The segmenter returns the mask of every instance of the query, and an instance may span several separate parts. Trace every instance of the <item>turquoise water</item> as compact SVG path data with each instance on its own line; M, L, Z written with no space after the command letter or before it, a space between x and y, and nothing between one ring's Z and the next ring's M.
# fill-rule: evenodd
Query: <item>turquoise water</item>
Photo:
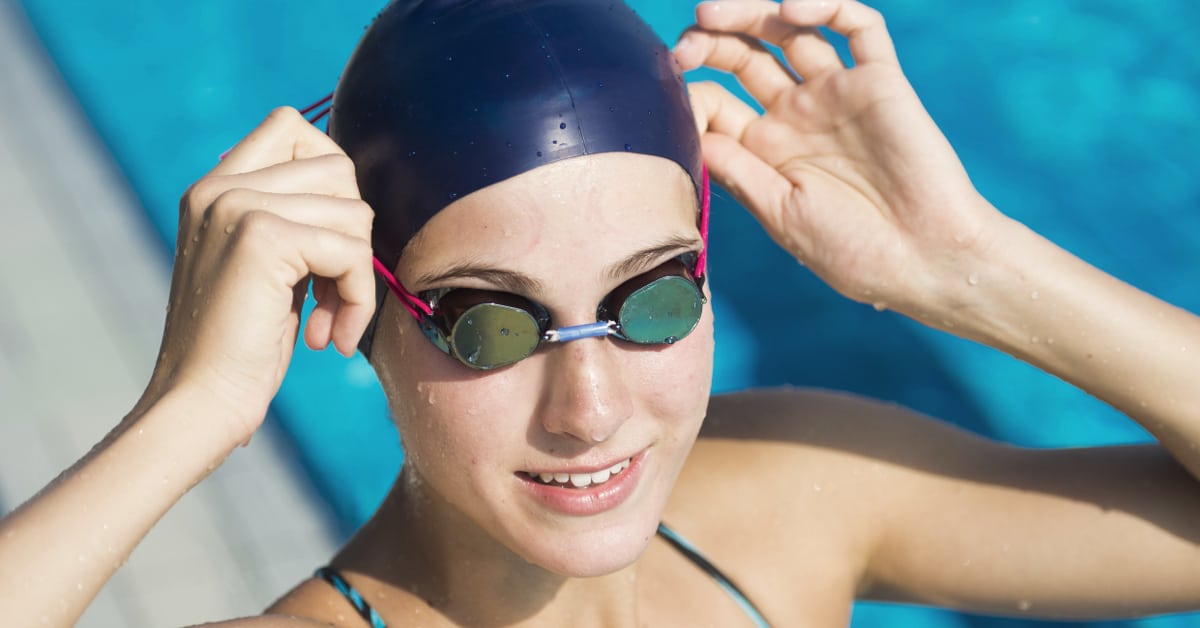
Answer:
M997 206L1099 267L1193 311L1200 311L1200 179L1200 123L1200 51L1178 27L1200 19L1200 5L1182 0L1139 4L1112 0L986 3L912 0L884 7L905 67L928 108L953 142L977 185ZM350 48L380 3L355 0L334 5L271 1L181 3L24 0L33 22L164 239L164 264L168 263L179 193L275 104L305 104L330 89ZM1085 394L1006 356L920 327L905 319L842 300L773 247L743 211L719 196L713 215L712 267L718 323L717 389L784 383L836 387L892 400L1017 444L1045 446L1100 444L1145 439L1136 426ZM401 455L373 374L363 360L300 350L274 408L297 444L311 475L348 530L369 512L394 474ZM1033 626L1041 623L986 619L936 611L860 604L854 626ZM671 38L689 22L691 2L635 1L663 36ZM1105 626L1200 626L1200 615L1135 622L1096 623Z

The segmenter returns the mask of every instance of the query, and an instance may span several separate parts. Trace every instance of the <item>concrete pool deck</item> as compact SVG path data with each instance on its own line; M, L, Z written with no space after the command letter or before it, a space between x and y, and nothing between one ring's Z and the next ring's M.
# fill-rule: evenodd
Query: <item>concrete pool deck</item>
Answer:
M15 508L82 455L131 409L148 377L157 350L169 280L168 258L118 169L32 32L20 7L11 0L0 0L0 113L0 291L5 303L0 309L0 514ZM98 597L78 625L86 627L182 625L256 613L327 560L335 546L335 527L328 508L317 499L281 430L271 420L248 447L240 450L166 515Z

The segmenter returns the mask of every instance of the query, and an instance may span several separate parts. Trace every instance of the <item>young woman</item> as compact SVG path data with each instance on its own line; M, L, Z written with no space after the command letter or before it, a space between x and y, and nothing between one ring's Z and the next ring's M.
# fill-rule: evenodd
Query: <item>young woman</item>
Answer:
M230 625L845 625L854 598L904 600L993 613L1064 617L1128 616L1200 608L1200 391L1200 320L1102 274L999 213L980 196L903 77L880 14L851 0L704 2L673 55L683 69L704 65L735 72L763 114L713 85L692 85L690 112L667 52L621 4L577 0L473 3L428 0L392 4L369 31L338 86L329 138L291 110L276 111L184 196L171 303L159 362L142 401L87 457L0 524L0 613L13 625L70 624L159 516L257 429L289 362L310 277L317 305L303 332L308 346L367 351L387 392L407 453L402 474L376 516L321 570L258 617ZM713 320L703 284L707 187L706 170L750 210L779 244L845 295L1007 351L1102 397L1154 433L1162 446L1036 452L1003 446L870 400L810 391L755 391L709 398ZM856 65L848 70L817 29L822 26L847 37ZM78 561L103 546L114 547L115 561ZM781 47L786 65L769 53L763 41Z

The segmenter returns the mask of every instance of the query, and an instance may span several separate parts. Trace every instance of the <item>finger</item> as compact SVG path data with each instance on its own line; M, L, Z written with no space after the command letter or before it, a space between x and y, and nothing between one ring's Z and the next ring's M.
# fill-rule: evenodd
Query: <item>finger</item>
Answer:
M331 340L340 352L351 356L375 308L375 285L370 244L365 240L324 228L292 222L267 211L254 211L245 215L233 233L236 240L257 243L255 257L276 261L275 272L282 272L290 285L296 285L310 275L331 281L335 286L339 303L331 326Z
M704 65L734 74L742 85L753 98L764 106L769 107L783 91L795 87L797 81L794 75L785 67L757 40L738 34L710 32L701 30L692 30L685 33L675 47L675 54L682 67L690 69Z
M194 222L198 220L201 224L198 229L194 223L181 237L191 236L197 242L205 232L231 232L249 212L268 212L293 222L330 229L369 242L374 214L364 201L311 194L277 194L242 188L236 188L225 192L210 204L198 217L189 218Z
M793 24L810 27L824 26L846 37L856 65L870 63L899 64L894 45L886 27L885 20L879 11L853 0L784 0L779 12L783 19Z
M312 284L312 290L316 303L309 315L304 335L306 344L310 349L321 350L327 348L332 338L332 328L341 303L335 283L325 278L317 277Z
M714 179L727 190L763 224L772 236L789 250L793 250L791 236L784 236L780 216L783 203L793 186L775 169L734 139L719 133L709 132L702 137L702 147L703 157Z
M305 260L316 276L328 279L315 283L335 286L334 295L322 289L323 299L318 300L318 309L329 311L333 320L329 326L328 339L322 346L332 342L340 353L348 357L352 355L373 314L375 307L375 285L369 242L335 233L336 239L325 248L305 250ZM326 334L319 330L318 339ZM334 234L326 229L325 234Z
M720 133L740 141L751 124L760 119L759 114L746 103L715 82L697 82L688 85L691 102L699 133L703 134L709 131Z
M787 61L802 78L811 79L826 72L844 69L844 65L836 50L814 26L793 24L781 17L779 4L768 0L704 2L696 8L697 22L701 28L729 33L738 33L773 44L781 49Z
M343 154L327 154L320 156L276 163L251 172L207 177L203 180L209 193L237 187L261 190L274 193L307 193L335 197L359 199L360 195L353 162Z
M232 148L210 173L218 175L225 175L253 171L278 163L330 154L344 154L340 147L325 134L311 124L292 107L283 107L273 110L261 124Z
M249 173L226 175L207 175L186 190L180 204L180 227L191 227L202 218L207 218L208 209L218 198L235 189L255 190L275 194L310 194L332 197L356 199L360 198L352 162L345 155L326 155L318 157L277 164Z

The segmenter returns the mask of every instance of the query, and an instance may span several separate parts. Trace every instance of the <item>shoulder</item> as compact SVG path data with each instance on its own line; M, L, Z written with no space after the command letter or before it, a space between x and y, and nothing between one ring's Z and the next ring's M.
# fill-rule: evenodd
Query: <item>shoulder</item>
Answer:
M824 597L851 600L859 591L873 553L888 528L887 519L904 497L910 476L932 464L990 445L986 440L895 405L848 394L806 389L781 388L748 391L713 397L701 435L680 476L664 519L706 552L714 563L742 572L739 577L764 590L764 599L795 599L798 584Z
M349 615L353 615L357 612L334 587L316 577L303 581L267 608L266 613L270 616L282 616L292 618L305 618L299 626L331 626L343 621Z
M328 628L334 624L283 614L266 614L261 616L236 619L203 624L201 628Z

